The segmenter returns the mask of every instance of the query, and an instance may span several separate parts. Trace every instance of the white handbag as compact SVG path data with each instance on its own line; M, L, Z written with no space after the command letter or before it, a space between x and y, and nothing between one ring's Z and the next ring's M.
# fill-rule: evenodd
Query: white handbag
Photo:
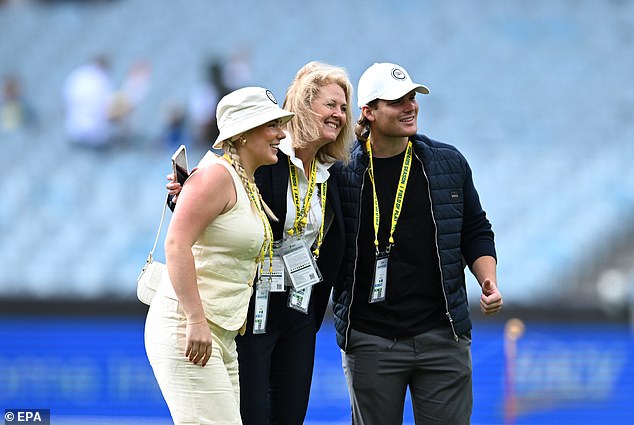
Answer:
M154 243L154 244L142 269L137 279L137 297L143 304L150 305L152 300L161 281L166 280L169 282L168 272L165 264L154 260L153 256L161 231L167 207L167 199L163 207L163 211Z

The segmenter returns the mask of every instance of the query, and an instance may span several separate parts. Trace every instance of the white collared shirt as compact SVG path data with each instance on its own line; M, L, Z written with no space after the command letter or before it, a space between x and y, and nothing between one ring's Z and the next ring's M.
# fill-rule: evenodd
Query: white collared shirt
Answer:
M308 221L304 232L303 237L309 247L313 245L317 238L323 217L321 205L320 188L319 184L323 183L329 178L330 174L328 170L334 163L322 163L317 160L316 171L316 182L318 185L313 193L311 200ZM300 196L302 204L308 189L308 179L305 174L304 169L304 165L301 159L296 157L292 145L291 136L287 133L286 138L280 141L279 149L290 158L291 164L297 168ZM296 215L295 208L290 181L290 178L287 187L287 212L284 226L285 236L289 230L293 228Z

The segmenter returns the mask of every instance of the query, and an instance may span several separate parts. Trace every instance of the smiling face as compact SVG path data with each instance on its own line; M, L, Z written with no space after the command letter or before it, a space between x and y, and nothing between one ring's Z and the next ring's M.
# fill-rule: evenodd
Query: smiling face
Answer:
M286 137L279 120L274 120L250 130L245 133L246 143L242 144L238 141L235 142L236 150L240 156L240 159L245 169L249 168L254 172L259 166L273 164L277 162L277 155L279 142Z
M371 128L372 134L390 138L397 137L408 137L414 135L417 130L417 118L419 107L415 97L417 92L411 91L407 95L395 100L378 100L375 108L364 107L364 113L371 123Z
M321 87L318 93L311 104L311 109L314 113L320 129L320 138L317 142L320 147L333 142L336 140L347 120L346 113L348 106L344 90L337 83L331 83Z

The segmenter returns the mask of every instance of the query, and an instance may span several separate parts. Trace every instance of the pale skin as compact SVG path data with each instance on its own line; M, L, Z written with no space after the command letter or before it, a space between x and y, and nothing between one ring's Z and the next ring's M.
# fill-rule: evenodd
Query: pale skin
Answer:
M295 155L303 161L305 175L309 175L310 165L320 148L335 141L346 122L346 111L348 107L344 91L337 83L331 83L321 87L316 97L311 105L311 110L316 113L317 120L321 123L320 132L320 138L309 143L305 148L295 148Z
M419 107L416 97L417 92L413 91L396 100L378 100L376 107L362 106L362 115L370 122L372 149L373 157L384 158L390 157L400 154L406 149L409 138L417 132L417 119ZM480 308L485 315L490 315L499 312L503 304L503 299L497 285L496 268L496 261L494 257L488 256L481 256L475 260L471 267L471 271L476 278L481 287Z
M236 204L236 189L230 174L221 164L211 163L201 165L182 188L177 206L171 219L165 242L165 253L169 276L187 320L185 355L191 362L205 366L211 357L212 339L198 289L194 260L191 248L208 225L220 215L226 213ZM244 133L247 143L235 142L236 150L249 179L253 182L253 174L259 166L276 163L277 159L277 151L279 143L285 136L278 121L272 121Z

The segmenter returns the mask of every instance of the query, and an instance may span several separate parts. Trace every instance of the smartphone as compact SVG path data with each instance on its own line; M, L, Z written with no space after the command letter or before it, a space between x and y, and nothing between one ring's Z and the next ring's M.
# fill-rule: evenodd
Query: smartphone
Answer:
M185 145L180 145L178 149L174 153L171 158L172 162L173 173L179 183L180 183L182 186L189 175L187 159L186 149Z

